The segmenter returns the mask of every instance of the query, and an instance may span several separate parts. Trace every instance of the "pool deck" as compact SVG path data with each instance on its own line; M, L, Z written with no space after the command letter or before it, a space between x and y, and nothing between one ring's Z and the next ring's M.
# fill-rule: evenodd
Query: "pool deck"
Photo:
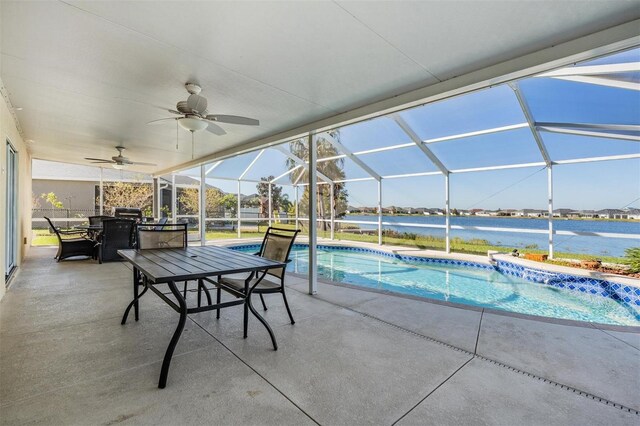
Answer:
M453 306L321 282L316 296L307 294L308 284L304 276L288 276L289 298L297 324L290 325L279 295L266 296L269 309L265 314L278 337L279 351L271 350L268 335L255 319L250 319L248 339L242 339L242 309L224 309L220 321L211 312L191 315L173 359L167 388L159 391L157 383L161 360L178 316L153 294L141 300L141 320L120 326L120 317L131 296L129 265L117 262L100 265L91 260L54 262L52 248L33 248L0 304L0 424L239 424L410 425L439 424L554 425L579 424L636 425L640 420L640 333L617 331L592 325L551 322L475 309L463 309Z

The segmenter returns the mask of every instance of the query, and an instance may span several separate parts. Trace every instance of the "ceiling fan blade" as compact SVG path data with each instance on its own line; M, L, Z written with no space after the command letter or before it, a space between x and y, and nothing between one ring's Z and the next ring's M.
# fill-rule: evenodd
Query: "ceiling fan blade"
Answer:
M171 113L179 115L183 115L182 113L176 110L172 109L167 109L166 111L170 112Z
M110 163L113 161L111 160L104 159L92 158L85 158L83 159L95 162L101 162Z
M174 118L173 117L169 118L165 118L151 121L146 123L146 124L150 125L161 124L166 121L171 120L175 120L178 118ZM181 113L180 115L182 115Z
M225 135L227 133L224 129L210 121L206 120L209 126L205 129L208 131L219 136Z
M158 165L154 163L138 162L129 162L128 164L136 165L151 166L156 166Z
M207 107L207 99L202 96L195 94L191 94L187 100L187 108L192 111L199 113L206 111Z
M207 115L206 118L217 122L241 125L246 125L257 126L260 124L259 120L246 117L231 115Z

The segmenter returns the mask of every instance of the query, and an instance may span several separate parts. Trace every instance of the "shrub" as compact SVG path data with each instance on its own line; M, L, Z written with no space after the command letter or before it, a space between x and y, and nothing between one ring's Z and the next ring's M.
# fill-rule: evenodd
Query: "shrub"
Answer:
M625 250L625 254L624 263L630 266L630 271L633 273L640 273L640 247L635 247L633 248L629 248Z

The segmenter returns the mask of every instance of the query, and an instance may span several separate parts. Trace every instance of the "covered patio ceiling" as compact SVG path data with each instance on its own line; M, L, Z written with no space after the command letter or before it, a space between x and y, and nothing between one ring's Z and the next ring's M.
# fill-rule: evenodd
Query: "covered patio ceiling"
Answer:
M503 2L304 2L160 2L5 2L1 4L2 50L0 74L23 133L35 158L85 164L84 157L110 157L116 154L113 146L124 145L131 160L157 163L158 167L138 168L147 172L165 171L196 159L242 149L318 122L340 122L350 110L353 117L365 112L363 107L388 99L396 99L384 105L399 105L407 99L397 95L429 87L566 42L629 22L639 16L635 2L585 2L577 12L574 3L544 3L524 1L507 5ZM188 96L182 84L192 80L201 84L211 112L255 117L261 121L261 127L225 126L226 136L197 132L194 153L191 148L189 133L179 129L179 147L176 151L176 125L146 126L147 121L172 116L165 111ZM629 37L628 31L615 31L607 37L572 47L575 54Z

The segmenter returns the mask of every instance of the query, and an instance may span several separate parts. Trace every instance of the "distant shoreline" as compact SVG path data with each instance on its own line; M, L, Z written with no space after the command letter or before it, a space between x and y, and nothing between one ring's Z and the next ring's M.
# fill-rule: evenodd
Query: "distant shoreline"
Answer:
M640 222L638 219L621 219L599 218L578 218L558 217L554 217L553 220L564 220L587 221L617 222L630 222L635 223ZM547 217L512 216L491 216L469 215L451 215L451 217L469 217L483 219L542 219L546 220ZM412 217L445 217L443 215L405 214L407 213L396 214L392 214L384 213L383 216ZM345 217L350 216L377 216L377 213L350 213L345 215Z

